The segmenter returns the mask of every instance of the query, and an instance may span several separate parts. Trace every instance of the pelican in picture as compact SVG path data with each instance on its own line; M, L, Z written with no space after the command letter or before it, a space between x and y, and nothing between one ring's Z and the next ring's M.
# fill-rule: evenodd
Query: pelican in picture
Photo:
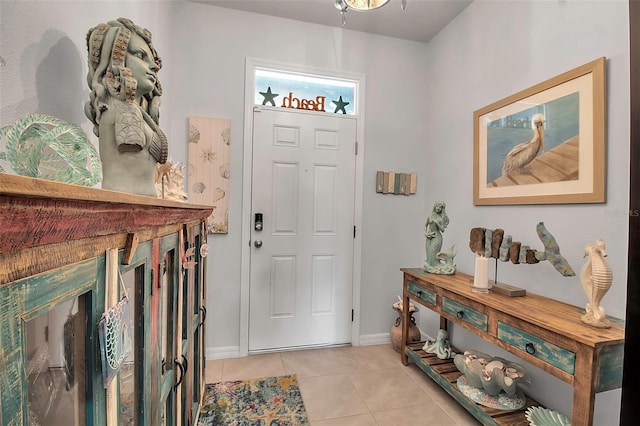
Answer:
M532 121L534 131L534 135L530 141L521 143L512 148L506 156L502 169L502 174L503 176L514 170L518 170L522 172L524 167L531 163L538 154L544 152L544 116L538 113L533 116Z

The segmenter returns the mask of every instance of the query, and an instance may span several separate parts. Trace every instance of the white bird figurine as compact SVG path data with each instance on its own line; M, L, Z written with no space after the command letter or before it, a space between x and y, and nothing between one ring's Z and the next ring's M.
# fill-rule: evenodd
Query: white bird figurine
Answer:
M534 135L530 141L521 143L512 148L506 156L502 169L502 174L503 176L514 170L518 170L522 171L523 167L531 163L538 153L544 152L544 116L537 112L532 119L532 123L534 131Z

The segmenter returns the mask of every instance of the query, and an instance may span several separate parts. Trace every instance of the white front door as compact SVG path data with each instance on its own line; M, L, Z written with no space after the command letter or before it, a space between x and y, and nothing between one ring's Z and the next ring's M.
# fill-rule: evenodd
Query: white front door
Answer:
M346 343L351 342L353 254L354 244L354 217L356 118L328 114L278 110L254 107L253 148L250 287L249 350L253 351ZM256 214L262 214L262 230L255 230Z

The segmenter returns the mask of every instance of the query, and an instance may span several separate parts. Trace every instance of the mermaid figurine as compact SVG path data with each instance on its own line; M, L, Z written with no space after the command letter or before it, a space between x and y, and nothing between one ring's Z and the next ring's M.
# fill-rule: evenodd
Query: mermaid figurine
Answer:
M456 254L456 249L454 244L447 252L440 252L443 242L442 234L450 222L445 210L446 206L444 202L437 202L433 207L431 215L429 216L425 225L426 249L426 259L424 267L424 271L429 273L450 275L455 273L456 267L452 262Z

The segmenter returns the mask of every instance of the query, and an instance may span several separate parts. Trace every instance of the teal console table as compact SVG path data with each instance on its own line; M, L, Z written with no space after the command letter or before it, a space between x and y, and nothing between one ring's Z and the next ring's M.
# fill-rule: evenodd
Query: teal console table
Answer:
M408 365L409 359L415 363L484 425L507 425L528 424L524 414L527 407L540 404L529 398L524 409L513 411L499 411L482 406L471 401L457 389L456 381L460 374L452 363L444 361L422 351L422 344L407 344L408 328L408 307L411 300L439 314L440 318L440 328L446 329L449 322L462 327L568 383L574 388L572 422L573 426L589 426L593 424L595 394L621 387L622 379L624 339L624 325L622 321L613 319L614 324L608 329L599 329L583 324L579 317L584 313L581 308L531 293L518 297L509 297L498 293L478 294L472 291L472 276L459 272L453 275L438 275L425 273L421 268L402 268L404 275L403 292L404 314L402 341L404 349L401 354L403 365Z

